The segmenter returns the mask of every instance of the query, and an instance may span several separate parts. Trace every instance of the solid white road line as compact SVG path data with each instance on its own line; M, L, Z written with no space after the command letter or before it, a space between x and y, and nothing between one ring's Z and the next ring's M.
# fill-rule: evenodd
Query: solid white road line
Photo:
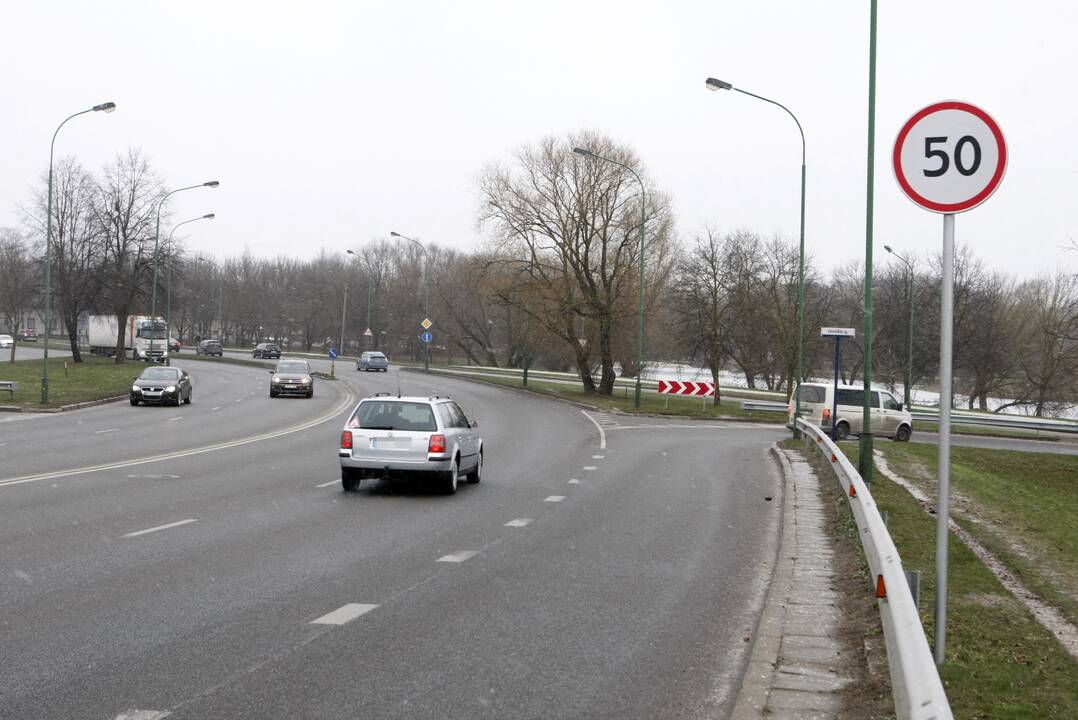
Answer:
M593 471L597 469L597 466L584 466L582 469L585 471Z
M109 433L113 432L117 430L116 428L109 428L111 429L107 429L96 431L94 431L94 434L100 434ZM1 446L3 444L1 443L0 443Z
M183 419L183 416L177 416L179 417L174 417L167 420L167 422L171 422L181 420Z
M580 411L594 424L600 435L600 450L606 450L606 436L603 427L590 415L582 410Z
M605 455L594 455L593 454L592 459L600 460L605 458Z
M575 478L573 478L568 481L568 484L580 484L580 480Z
M467 551L458 551L458 552L440 557L437 561L440 562L461 563L476 555L477 551L465 550Z
M533 519L527 518L519 518L508 522L503 526L512 527L524 527L528 525Z
M310 622L310 624L318 624L341 625L345 624L365 614L380 606L376 604L352 603L348 603L337 609Z
M186 519L183 520L154 527L147 529L124 534L123 537L135 537L171 528L197 522L197 519Z
M566 496L556 495L552 495L545 498L544 502L560 502L564 500Z
M171 715L171 711L160 711L148 710L131 709L121 712L114 720L162 720Z
M337 478L333 480L325 483L314 486L317 488L323 488L331 485L340 484L341 482L341 478Z

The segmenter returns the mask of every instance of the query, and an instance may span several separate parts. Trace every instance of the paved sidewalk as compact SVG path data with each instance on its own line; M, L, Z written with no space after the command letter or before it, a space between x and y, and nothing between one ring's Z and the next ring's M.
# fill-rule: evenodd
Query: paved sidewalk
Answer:
M833 573L833 547L825 525L826 520L819 482L811 465L795 452L787 452L775 446L772 450L781 464L785 478L782 545L777 566L746 673L733 713L734 720L761 718L799 720L835 718L841 716L843 708L842 690L854 682L845 669L857 653L855 648L845 646L838 633L841 614Z

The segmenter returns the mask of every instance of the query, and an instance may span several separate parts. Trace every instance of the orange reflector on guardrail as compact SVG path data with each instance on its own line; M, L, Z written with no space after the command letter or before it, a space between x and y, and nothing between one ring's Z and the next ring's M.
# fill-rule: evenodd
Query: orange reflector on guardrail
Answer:
M876 597L880 599L887 597L886 588L884 579L882 575L877 575L876 592Z
M849 488L849 497L853 498L856 497L856 492L854 484L851 481Z
M832 453L831 458L831 462L837 462L837 458L836 454Z

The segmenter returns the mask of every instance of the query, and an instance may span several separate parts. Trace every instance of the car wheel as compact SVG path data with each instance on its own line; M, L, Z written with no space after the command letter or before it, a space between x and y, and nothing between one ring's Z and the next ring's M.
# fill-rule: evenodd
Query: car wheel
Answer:
M173 402L174 407L179 407L181 406L183 402L182 397L182 393L178 394L177 394Z
M192 403L192 394L193 393L189 392L184 402L189 405Z
M313 388L306 396L307 399L310 399L314 397L314 393Z
M836 428L836 440L843 441L847 439L849 435L849 427L848 423L844 422L840 422Z
M454 458L449 471L443 474L442 485L443 493L451 495L457 491L459 483L459 473L458 460Z
M271 391L270 390L269 397L272 398L276 398L277 396L277 394Z
M481 477L483 462L483 454L481 450L478 456L477 462L475 468L466 475L467 482L473 484L477 484L481 481Z
M908 425L903 425L898 428L894 437L895 441L904 442L909 441L911 434L911 429Z
M353 492L358 489L361 481L360 477L348 468L342 468L341 473L342 487L345 492Z
M135 399L131 399L130 402L131 406L138 406L139 404L139 400Z

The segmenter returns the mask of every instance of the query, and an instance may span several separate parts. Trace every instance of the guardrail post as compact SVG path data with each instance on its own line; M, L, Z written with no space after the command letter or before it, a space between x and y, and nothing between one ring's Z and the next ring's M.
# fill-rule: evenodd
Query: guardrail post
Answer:
M904 570L905 574L913 599L915 607L919 610L920 606L921 571L915 570Z

